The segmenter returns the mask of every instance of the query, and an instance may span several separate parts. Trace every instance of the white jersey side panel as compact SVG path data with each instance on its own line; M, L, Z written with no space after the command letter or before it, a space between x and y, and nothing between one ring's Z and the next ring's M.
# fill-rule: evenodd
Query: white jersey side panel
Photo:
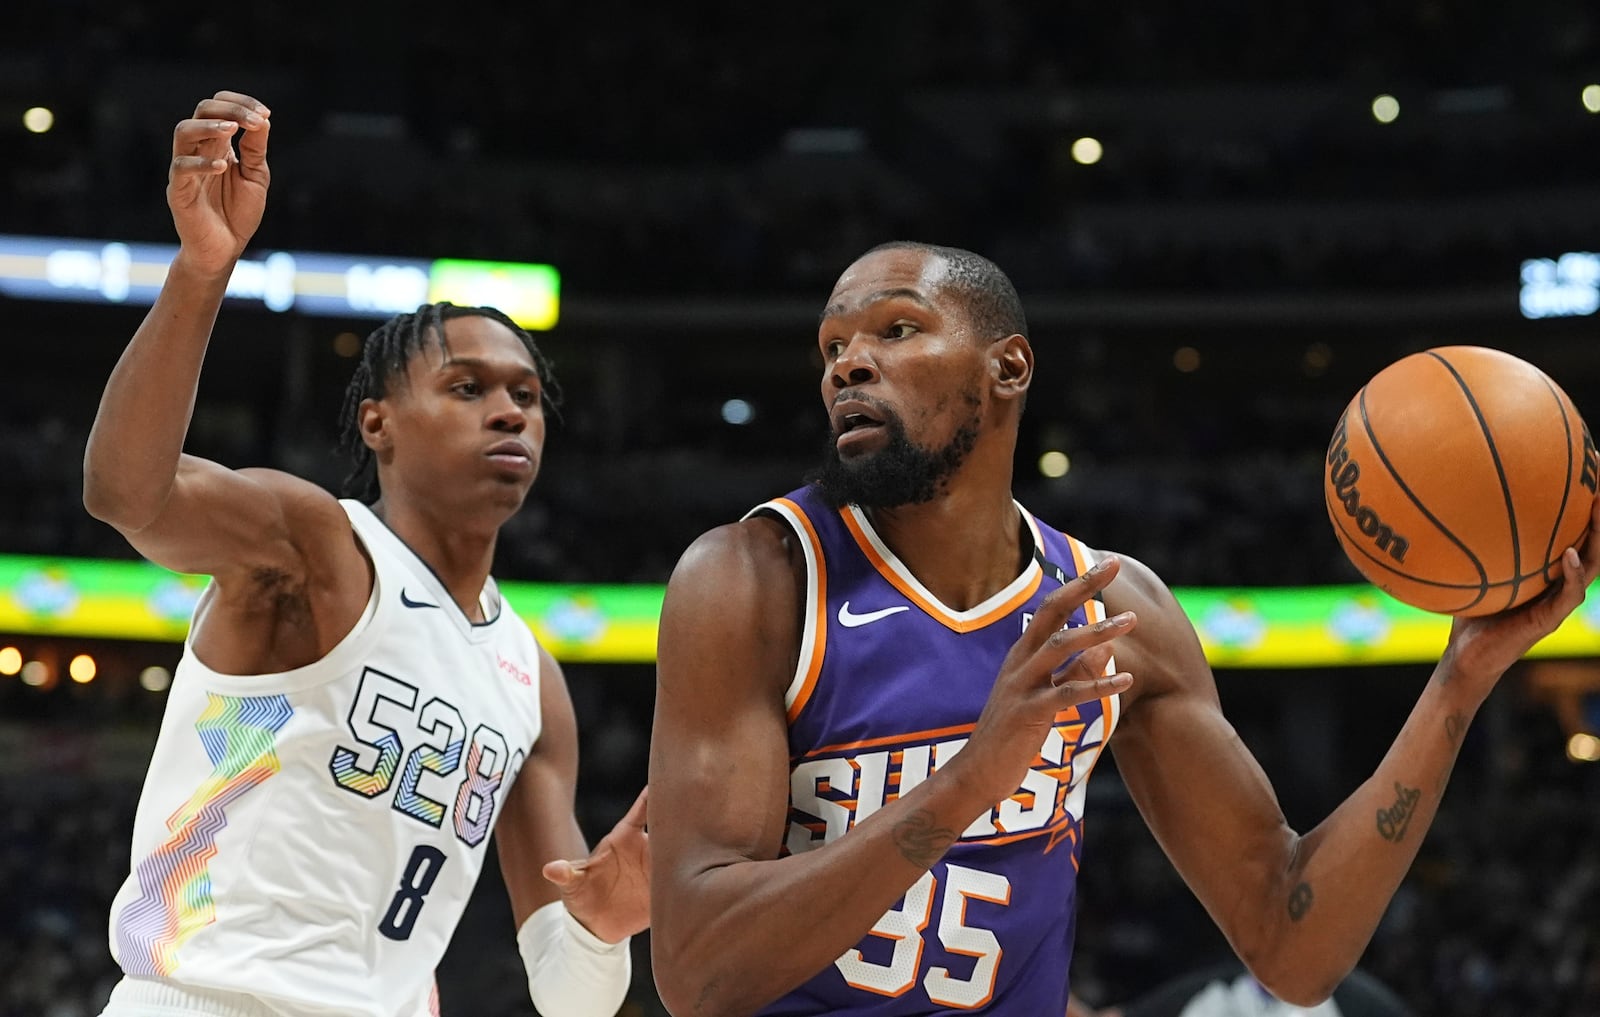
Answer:
M111 950L129 979L251 995L281 1014L411 1015L427 1004L435 970L478 877L493 824L541 729L539 649L532 634L490 584L485 589L487 624L471 625L430 569L363 505L343 502L354 529L373 560L376 584L365 617L335 649L315 664L277 675L227 676L206 669L187 645L177 671L136 814L130 874L111 906Z

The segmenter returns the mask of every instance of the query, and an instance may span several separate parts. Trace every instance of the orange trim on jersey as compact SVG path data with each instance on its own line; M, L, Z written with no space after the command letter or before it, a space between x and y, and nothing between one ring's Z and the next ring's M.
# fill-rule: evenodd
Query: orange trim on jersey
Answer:
M883 578L927 614L948 628L959 633L971 632L989 625L1022 606L1038 590L1043 578L1042 570L1038 570L1036 565L1029 565L1036 570L1031 582L1016 595L977 618L963 619L954 618L948 608L924 596L907 582L872 545L871 540L848 508L840 510L840 516L862 552Z
M814 692L823 662L827 628L826 564L821 541L803 508L789 498L778 498L773 501L788 508L801 523L814 554L816 587L814 608L813 643L810 660L797 662L797 673L803 666L806 675L786 715L788 723L793 724Z
M995 836L966 839L962 838L956 842L960 844L1002 845L1030 838L1054 834L1073 824L1076 820L1068 813L1062 812L1045 826L1012 834L999 833Z
M830 744L812 749L797 758L802 760L835 753L850 749L867 749L893 743L910 742L920 747L926 742L949 736L972 732L977 724L973 723L919 731L899 735L885 736L860 741ZM1081 729L1087 725L1078 706L1070 706L1058 711L1051 726L1076 725ZM1109 703L1109 698L1103 696L1100 701L1103 707ZM891 754L903 759L903 749Z
M967 724L909 733L902 735L886 736L855 742L837 743L819 747L809 751L799 758L806 759L851 749L866 749L888 744L941 738L946 736L972 732L976 722Z

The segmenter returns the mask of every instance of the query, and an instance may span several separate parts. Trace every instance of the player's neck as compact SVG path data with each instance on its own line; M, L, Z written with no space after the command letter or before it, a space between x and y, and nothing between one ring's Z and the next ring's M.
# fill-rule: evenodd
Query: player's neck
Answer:
M373 512L432 570L467 617L474 622L484 621L480 595L490 574L499 526L485 523L475 526L453 514L448 519L411 504L382 499L373 505Z
M983 603L1018 577L1026 556L1021 537L1021 520L1008 486L990 485L958 486L926 503L871 510L867 513L879 537L923 585L946 606L959 612Z

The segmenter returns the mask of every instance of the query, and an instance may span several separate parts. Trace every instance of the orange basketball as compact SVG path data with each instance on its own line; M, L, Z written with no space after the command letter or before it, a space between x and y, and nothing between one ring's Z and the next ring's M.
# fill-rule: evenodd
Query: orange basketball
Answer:
M1457 615L1483 615L1511 608L1532 598L1559 575L1559 555L1583 537L1597 488L1597 452L1589 431L1567 395L1543 372L1508 353L1480 347L1450 346L1410 355L1383 369L1357 393L1338 422L1327 454L1323 493L1340 546L1365 577L1398 600L1429 611Z

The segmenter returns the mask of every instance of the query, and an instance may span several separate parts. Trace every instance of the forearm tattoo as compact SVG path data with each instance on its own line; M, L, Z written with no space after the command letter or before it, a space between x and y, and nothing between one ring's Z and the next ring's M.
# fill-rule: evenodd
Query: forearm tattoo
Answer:
M919 808L895 825L893 839L904 858L921 867L931 867L960 836L956 831L936 826L931 815L925 810Z
M1392 805L1387 808L1377 810L1376 819L1376 829L1384 839L1397 843L1402 841L1407 831L1421 795L1420 788L1407 788L1397 781L1393 784L1397 796Z

